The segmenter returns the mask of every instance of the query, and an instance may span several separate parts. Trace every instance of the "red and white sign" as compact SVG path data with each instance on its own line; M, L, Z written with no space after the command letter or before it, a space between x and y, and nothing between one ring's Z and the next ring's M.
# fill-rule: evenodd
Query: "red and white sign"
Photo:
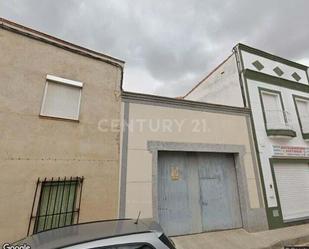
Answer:
M273 150L274 156L286 156L303 157L309 157L309 148L305 147L287 146L273 145Z

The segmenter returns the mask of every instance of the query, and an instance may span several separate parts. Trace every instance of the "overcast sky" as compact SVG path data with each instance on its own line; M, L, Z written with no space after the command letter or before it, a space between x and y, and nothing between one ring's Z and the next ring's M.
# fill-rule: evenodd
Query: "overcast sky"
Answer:
M309 65L309 0L165 0L0 0L0 16L49 34L121 59L126 61L125 70L124 86L125 90L171 96L183 95L190 89L214 67L229 55L234 45L241 42L295 61Z

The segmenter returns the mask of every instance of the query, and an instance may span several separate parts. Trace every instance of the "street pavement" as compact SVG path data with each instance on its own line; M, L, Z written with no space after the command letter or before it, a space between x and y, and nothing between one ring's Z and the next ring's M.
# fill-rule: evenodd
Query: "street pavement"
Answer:
M309 244L309 224L301 225L284 228L253 233L249 233L242 229L229 230L223 231L213 232L191 235L172 237L172 240L175 242L177 249L280 249L284 247L284 245L304 245Z

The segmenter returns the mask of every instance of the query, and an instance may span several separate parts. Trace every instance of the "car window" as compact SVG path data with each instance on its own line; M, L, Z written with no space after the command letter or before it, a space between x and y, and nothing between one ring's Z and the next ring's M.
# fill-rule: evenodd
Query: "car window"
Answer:
M95 248L96 249L153 249L155 248L151 246L146 244L136 244L132 245L121 245L109 246L105 247L107 246Z
M164 234L162 234L159 238L167 247L171 249L175 249L175 245L173 241L170 239Z

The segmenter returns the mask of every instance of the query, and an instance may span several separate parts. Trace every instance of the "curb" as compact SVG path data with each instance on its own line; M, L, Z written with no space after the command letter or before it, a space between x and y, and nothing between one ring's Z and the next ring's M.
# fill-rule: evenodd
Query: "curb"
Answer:
M274 243L268 247L264 247L260 249L282 249L285 247L283 246L295 245L299 245L307 243L309 243L309 235L305 235L297 238L295 238L284 240L279 241Z

